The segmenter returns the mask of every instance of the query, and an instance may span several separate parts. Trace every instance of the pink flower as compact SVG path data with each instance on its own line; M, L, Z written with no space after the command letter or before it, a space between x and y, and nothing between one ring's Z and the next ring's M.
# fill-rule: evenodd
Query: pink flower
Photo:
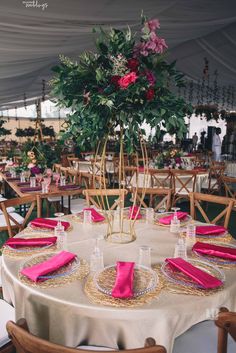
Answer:
M28 166L29 170L30 169L35 167L35 164L31 163L29 163Z
M156 81L156 79L154 75L151 71L146 70L145 73L147 79L150 85L150 86L154 86L154 85Z
M118 83L120 87L120 88L125 89L132 83L134 83L137 79L138 77L135 72L131 72L127 74L119 79Z
M151 32L156 30L158 28L159 30L160 26L160 23L158 19L154 19L149 21L144 25L148 24L147 25Z

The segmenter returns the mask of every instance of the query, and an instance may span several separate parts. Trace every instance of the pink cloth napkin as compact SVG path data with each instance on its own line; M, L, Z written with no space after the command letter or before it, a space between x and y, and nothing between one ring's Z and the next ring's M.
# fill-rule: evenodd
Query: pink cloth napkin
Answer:
M133 287L134 271L134 267L135 263L133 262L117 262L116 267L116 279L115 284L112 290L112 296L115 298L122 298L124 299L133 297Z
M41 218L37 218L32 221L31 222L30 224L34 226L39 228L43 228L54 229L56 226L58 222L58 220L54 220ZM65 221L61 221L63 227L64 225L65 230L66 230L70 227L70 223Z
M196 234L199 235L220 235L224 233L228 230L225 227L216 225L207 225L205 226L196 226Z
M13 248L16 248L24 246L28 246L32 247L37 246L41 247L53 244L55 244L57 240L57 237L46 237L44 238L11 238L7 239L7 240L4 245L7 245Z
M169 263L170 265L176 269L177 269L182 272L189 277L206 289L212 289L220 286L224 283L220 280L204 271L201 270L181 258L167 258L165 261Z
M86 209L82 209L84 210L82 211L87 210L91 211L91 217L93 222L101 222L105 220L105 217L94 209L95 208L84 208Z
M41 186L37 186L35 187L25 187L20 189L21 192L24 193L36 191L41 191L42 187Z
M76 189L80 189L80 186L79 185L71 184L72 185L67 184L69 185L58 186L58 189L61 190L67 190Z
M170 225L171 223L172 218L173 220L174 214L171 214L173 215L163 217L159 219L159 221L160 223L166 225ZM177 212L177 216L178 220L181 220L186 218L188 214L189 213L183 212Z
M17 186L21 186L30 185L30 182L21 182L17 183Z
M191 250L195 251L200 254L213 256L236 261L236 248L225 247L211 244L199 242L196 242Z
M141 219L142 217L142 215L140 213L140 208L137 206L134 205L130 207L129 210L129 219Z
M26 276L30 279L36 283L39 278L39 277L47 274L51 272L55 271L73 260L76 256L75 254L66 251L62 251L62 252L39 264L28 267L21 270L21 273Z
M7 177L7 180L10 181L16 181L20 180L20 177Z
M145 170L145 168L144 167L140 167L138 168L139 172L143 173Z

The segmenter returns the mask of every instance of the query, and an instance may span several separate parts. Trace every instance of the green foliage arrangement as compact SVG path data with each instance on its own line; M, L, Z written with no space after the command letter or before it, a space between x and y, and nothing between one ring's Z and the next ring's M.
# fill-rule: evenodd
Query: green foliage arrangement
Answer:
M52 88L52 96L56 98L59 107L71 108L71 113L67 118L67 128L64 134L64 139L73 138L81 148L87 144L95 147L98 141L102 141L106 136L114 135L114 131L121 129L124 133L124 140L129 153L139 144L139 132L143 122L157 130L156 135L164 129L176 133L178 138L182 138L186 130L184 119L186 112L190 112L191 108L183 99L176 96L170 87L180 87L184 85L183 75L176 71L175 62L168 64L165 59L165 53L167 46L164 39L157 36L157 30L161 27L157 19L149 20L143 16L141 34L139 41L129 28L125 30L111 29L108 33L100 29L96 43L97 52L85 52L79 56L78 62L74 62L68 58L61 56L61 64L53 68L55 75L51 82Z
M4 119L0 119L0 137L6 136L11 134L11 130L4 128L3 126L6 122Z

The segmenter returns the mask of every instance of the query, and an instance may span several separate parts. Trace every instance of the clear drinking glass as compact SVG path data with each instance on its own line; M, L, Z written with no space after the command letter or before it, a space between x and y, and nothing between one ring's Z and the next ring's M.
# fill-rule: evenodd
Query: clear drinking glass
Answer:
M148 246L140 246L139 249L139 255L138 264L146 267L151 268L151 248Z
M41 184L43 177L44 176L40 173L38 174L36 174L36 181L38 184L39 186Z
M36 185L36 178L34 177L30 177L30 187L35 187Z
M25 182L26 181L25 177L25 173L23 172L21 172L20 175L20 182Z
M187 227L186 231L187 241L194 244L196 241L196 226L194 222L190 222L187 226Z
M90 272L91 274L95 274L98 271L102 270L104 267L104 262L103 253L99 247L98 243L100 238L96 238L95 242L95 246L93 251L90 257Z
M179 238L175 246L174 256L175 258L179 257L184 259L187 260L187 251L186 240L183 238Z
M60 177L60 186L65 186L66 184L66 177L62 175Z
M41 185L42 185L42 193L48 193L49 189L48 185L44 180Z
M146 208L146 223L152 224L154 220L154 209L152 208Z
M56 185L57 186L58 186L60 179L60 174L58 173L53 173L53 180L55 181Z
M178 233L180 228L180 220L178 218L177 211L181 208L176 207L172 207L173 212L174 210L174 215L172 220L171 221L170 228L170 232L174 233Z
M83 222L86 226L87 225L92 223L92 217L91 210L84 210L83 213Z

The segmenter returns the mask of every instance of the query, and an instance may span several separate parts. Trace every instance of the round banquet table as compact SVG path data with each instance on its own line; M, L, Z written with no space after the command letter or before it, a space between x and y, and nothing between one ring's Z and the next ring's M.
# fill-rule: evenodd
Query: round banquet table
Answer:
M60 287L43 289L27 286L18 279L18 271L21 265L27 258L22 259L12 258L3 255L3 269L2 274L4 299L14 304L16 311L16 319L25 317L32 333L56 343L74 347L82 343L106 346L116 348L117 346L127 348L142 347L146 337L155 337L157 343L165 346L168 353L172 352L174 339L196 323L209 319L209 312L225 305L231 310L236 310L236 269L225 270L226 281L223 289L208 296L200 296L177 294L162 290L158 297L147 304L139 307L132 307L120 308L96 304L90 301L84 291L85 280L77 280ZM137 237L136 241L128 244L114 244L101 239L100 246L104 255L104 266L114 264L118 261L137 261L139 246L148 244L152 249L152 264L160 263L164 261L166 257L173 257L176 235L169 232L169 228L147 224L143 221L137 221L135 226ZM88 260L95 244L95 238L106 233L106 224L94 224L86 226L72 220L73 229L68 234L68 250L74 252L80 257Z
M138 175L138 179L136 173L132 176L130 183L131 186L134 187L138 186L139 187L147 187L147 188L151 187L155 187L157 185L152 185L152 179L150 174L145 174L140 172ZM209 173L204 172L200 172L196 175L195 192L201 192L202 185L207 182L209 174ZM182 180L184 184L189 178L189 175L185 174L187 175L180 176L179 179L183 179ZM178 183L176 185L177 188L182 188L182 184ZM186 187L190 190L191 186L190 183L188 183ZM160 179L163 177L159 176L158 178ZM166 178L166 176L162 178Z

